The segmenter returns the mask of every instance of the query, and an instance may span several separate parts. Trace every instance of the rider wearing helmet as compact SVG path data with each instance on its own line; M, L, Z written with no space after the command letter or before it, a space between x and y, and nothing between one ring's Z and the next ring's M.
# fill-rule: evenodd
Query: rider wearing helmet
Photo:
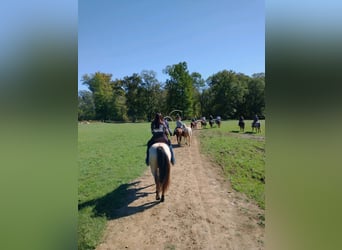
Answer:
M181 116L180 118L179 114L177 114L176 119L176 128L174 130L174 135L176 135L176 129L178 128L182 128L182 129L184 132L184 128L185 124L181 121Z
M165 143L169 146L171 154L171 162L174 166L175 162L174 154L171 142L168 138L169 134L168 128L164 122L163 118L161 114L162 113L156 113L154 120L151 122L151 126L152 138L148 141L147 145L146 160L146 165L149 165L149 149L154 143L161 142Z

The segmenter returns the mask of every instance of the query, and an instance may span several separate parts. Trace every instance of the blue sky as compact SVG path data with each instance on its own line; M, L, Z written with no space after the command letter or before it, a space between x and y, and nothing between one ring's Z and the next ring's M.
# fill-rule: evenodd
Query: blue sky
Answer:
M224 69L231 70L249 75L260 72L265 72L265 2L260 0L217 0L213 1L205 0L175 0L171 1L149 0L109 0L97 1L83 0L79 3L78 42L78 89L87 89L81 83L81 77L85 74L92 74L98 71L112 74L114 79L139 73L143 70L152 70L156 72L158 81L164 81L169 77L161 71L168 65L176 64L183 61L187 62L189 72L199 72L204 79Z

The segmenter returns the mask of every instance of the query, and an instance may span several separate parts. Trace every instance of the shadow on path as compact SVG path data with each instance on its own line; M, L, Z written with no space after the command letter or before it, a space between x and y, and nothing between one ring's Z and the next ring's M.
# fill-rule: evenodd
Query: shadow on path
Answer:
M88 201L78 204L78 210L81 210L87 207L93 207L94 216L105 217L109 220L129 216L141 212L154 206L160 203L158 201L148 202L144 204L137 206L129 206L131 203L140 198L148 196L150 194L155 194L155 192L144 192L143 190L149 187L154 186L154 184L151 184L144 187L134 188L140 181L130 183L121 185L117 188L112 191L113 192L108 193L102 197Z

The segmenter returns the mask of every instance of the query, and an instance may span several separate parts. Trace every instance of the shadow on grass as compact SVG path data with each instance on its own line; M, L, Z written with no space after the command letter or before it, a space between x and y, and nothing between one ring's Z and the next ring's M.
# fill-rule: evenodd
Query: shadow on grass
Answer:
M246 131L245 134L256 134L256 132Z
M148 202L139 206L129 206L129 204L142 197L148 196L150 194L155 194L155 192L147 192L141 191L147 188L154 185L154 184L149 185L144 187L136 188L132 187L139 183L139 181L130 183L126 184L123 184L111 192L107 194L102 197L88 201L78 204L78 210L81 210L87 207L93 207L93 213L95 217L105 217L109 220L129 216L141 212L154 206L160 203L158 201Z

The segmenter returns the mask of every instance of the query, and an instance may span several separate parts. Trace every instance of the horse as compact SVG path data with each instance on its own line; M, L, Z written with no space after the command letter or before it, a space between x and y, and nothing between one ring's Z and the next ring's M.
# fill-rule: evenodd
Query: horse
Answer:
M168 188L170 181L170 171L171 165L170 161L171 157L171 153L168 145L164 143L154 143L149 150L149 163L151 170L151 172L154 178L156 186L156 200L160 200L160 202L164 202L164 195ZM161 198L159 194L160 190L162 193Z
M183 134L183 138L184 137L186 142L184 142L190 146L191 145L191 141L192 131L191 127L184 126Z
M202 119L201 120L201 126L205 128L206 128L207 124L206 120Z
M215 122L215 120L214 119L210 119L209 122L211 128L212 128Z
M178 145L180 146L181 142L181 138L183 134L183 129L181 128L176 128L175 134L176 136Z
M218 126L218 128L220 128L221 122L221 120L220 119L216 119L215 122Z
M245 124L245 122L243 121L239 121L238 126L239 124L240 130L240 132L244 132Z
M256 133L260 133L261 131L261 127L260 129L261 126L259 121L255 122L253 122L252 125L252 132L254 132L254 128Z
M194 129L192 128L197 128L197 122L196 121L192 121L191 124L191 128Z

